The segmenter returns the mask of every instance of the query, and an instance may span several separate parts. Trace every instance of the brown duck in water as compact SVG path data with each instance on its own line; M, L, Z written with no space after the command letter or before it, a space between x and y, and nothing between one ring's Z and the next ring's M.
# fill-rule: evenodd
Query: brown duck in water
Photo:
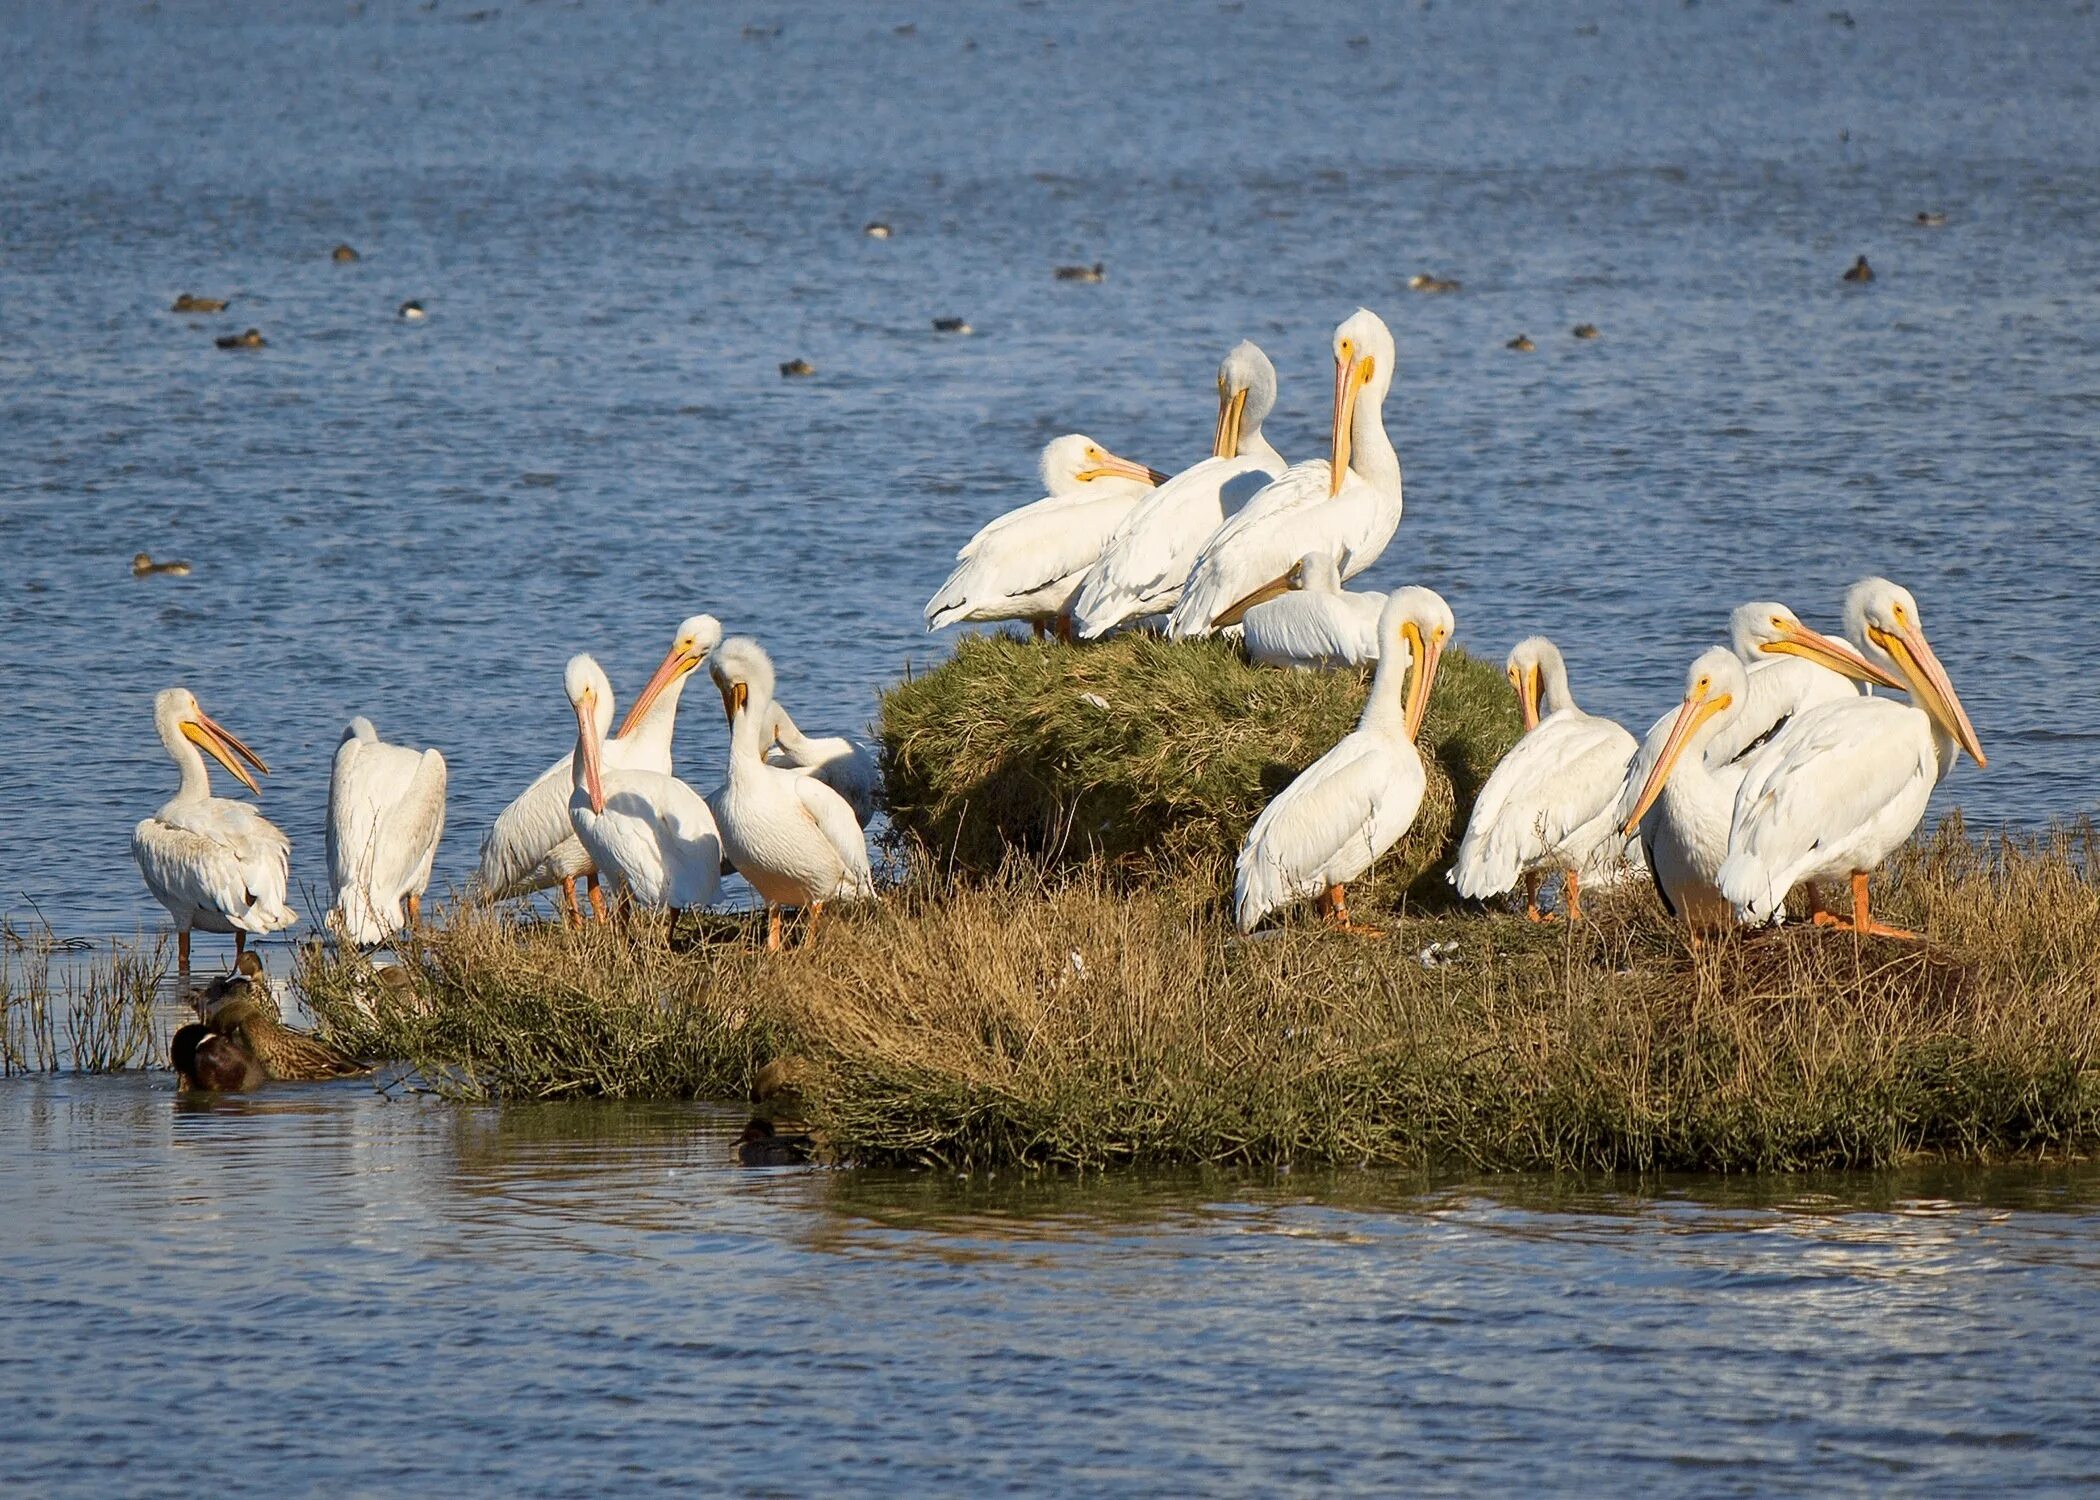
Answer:
M178 1075L180 1087L186 1091L223 1092L253 1092L268 1080L264 1068L239 1039L218 1033L202 1023L191 1023L177 1030L170 1043L171 1064Z
M1849 283L1866 283L1874 280L1874 274L1864 254L1856 258L1855 263L1842 275L1842 280Z
M361 259L359 252L346 243L340 243L332 250L332 258L335 262L342 263L356 262Z
M1572 336L1577 339L1584 340L1593 340L1600 337L1599 331L1593 323L1579 323L1573 327Z
M370 1072L370 1067L309 1034L286 1026L275 1013L275 1006L266 993L240 975L228 976L222 999L205 1004L205 1024L211 1033L228 1038L255 1058L271 1081L316 1081Z
M191 573L191 566L185 561L175 561L155 562L148 553L141 551L133 556L131 567L134 577L143 577L156 575L187 576Z
M251 349L267 347L266 340L257 329L251 327L239 334L219 336L215 341L218 347L224 349Z
M738 1162L746 1166L781 1166L807 1164L823 1150L822 1135L805 1124L803 1086L815 1075L815 1068L803 1058L789 1056L769 1061L754 1076L751 1092L754 1116L735 1142Z
M1462 282L1456 279L1444 278L1426 273L1418 273L1411 276L1408 283L1409 289L1416 292L1438 294L1459 292L1462 288Z
M790 378L812 376L817 372L813 363L803 358L797 358L780 364L779 368L781 376Z
M1078 265L1058 266L1055 271L1055 279L1062 281L1093 283L1099 283L1105 281L1105 263L1097 261L1090 266Z
M1533 352L1535 344L1528 336L1521 333L1506 343L1506 349L1518 352Z
M185 292L176 298L170 310L176 313L198 313L203 314L224 312L229 304L227 300L201 297Z

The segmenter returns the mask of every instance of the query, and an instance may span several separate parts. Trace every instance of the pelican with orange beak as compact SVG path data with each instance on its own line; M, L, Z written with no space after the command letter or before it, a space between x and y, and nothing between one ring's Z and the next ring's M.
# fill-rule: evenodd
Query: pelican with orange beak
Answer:
M1416 743L1442 653L1456 629L1448 604L1429 588L1411 587L1393 592L1381 613L1379 661L1358 726L1292 781L1260 815L1244 842L1236 863L1235 900L1239 930L1249 932L1272 910L1311 897L1321 918L1337 928L1375 937L1379 930L1353 925L1346 904L1345 885L1362 874L1412 827L1426 788L1426 773Z
M1786 893L1796 885L1809 885L1813 921L1861 933L1910 939L1915 933L1878 922L1871 916L1868 876L1910 837L1923 819L1932 791L1964 752L1981 768L1986 762L1976 734L1946 672L1924 635L1918 604L1908 591L1884 578L1870 577L1853 586L1845 602L1847 634L1860 654L1902 684L1910 703L1879 697L1835 701L1801 714L1751 759L1733 805L1726 859L1718 871L1719 891L1745 921L1765 923L1782 917ZM1818 882L1849 878L1854 900L1850 921L1832 915L1815 896Z
M1403 514L1399 457L1383 426L1382 408L1394 375L1395 345L1389 329L1374 313L1359 308L1334 333L1335 387L1331 457L1292 465L1221 525L1200 550L1167 627L1173 639L1202 636L1238 622L1249 607L1287 591L1294 563L1311 551L1332 553L1345 581L1363 572L1384 552Z
M1740 659L1728 648L1712 647L1691 663L1680 707L1669 717L1667 731L1619 829L1625 837L1640 832L1654 885L1666 909L1697 932L1724 930L1734 924L1733 909L1717 890L1717 873L1727 851L1730 814L1744 772L1741 763L1713 764L1707 749L1713 738L1731 729L1748 693L1747 673Z
M155 723L160 739L181 773L178 793L134 829L133 854L150 892L173 916L178 936L178 972L189 973L192 929L235 935L237 961L250 934L263 935L294 925L299 916L286 902L290 845L287 836L251 804L212 796L204 755L209 755L252 792L261 795L252 771L268 774L268 766L242 741L207 715L189 690L177 687L162 691L155 699Z
M1038 638L1052 630L1068 636L1070 609L1083 579L1099 559L1118 526L1167 476L1112 453L1082 433L1054 439L1043 451L1040 468L1047 496L992 520L957 551L958 564L924 608L929 631L964 622L1027 621Z

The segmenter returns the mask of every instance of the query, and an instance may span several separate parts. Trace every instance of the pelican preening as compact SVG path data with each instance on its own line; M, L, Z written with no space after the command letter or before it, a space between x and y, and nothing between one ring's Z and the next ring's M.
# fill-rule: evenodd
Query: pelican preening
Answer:
M1046 497L994 518L957 551L958 566L924 608L929 630L967 621L1021 620L1030 623L1038 637L1051 627L1064 632L1077 590L1127 515L1165 476L1114 454L1081 433L1054 439L1042 452L1041 471Z
M1259 664L1308 670L1357 667L1379 658L1378 623L1387 595L1379 592L1344 591L1334 554L1322 552L1307 555L1291 571L1292 590L1248 609L1243 620L1242 644L1250 660Z
M188 973L192 929L235 935L237 958L250 934L263 935L291 926L299 916L286 902L290 840L251 804L212 796L203 754L208 754L252 792L261 792L249 768L268 775L268 767L243 742L206 715L190 690L178 687L163 690L155 699L155 729L181 774L177 794L134 828L132 851L151 894L171 913L178 933L178 970Z
M1248 608L1285 590L1292 565L1310 550L1334 553L1344 580L1359 574L1382 554L1402 518L1402 482L1399 458L1383 426L1382 407L1393 378L1395 345L1387 326L1371 311L1360 309L1337 328L1333 340L1336 374L1331 457L1296 463L1254 496L1203 545L1167 625L1170 637L1197 637L1238 622Z
M1392 593L1379 617L1380 658L1358 727L1298 776L1260 815L1244 842L1236 864L1235 905L1240 931L1251 931L1266 914L1290 902L1314 897L1321 916L1333 925L1376 935L1376 929L1352 929L1344 889L1409 830L1419 809L1427 778L1415 742L1429 698L1439 659L1456 626L1447 603L1434 591L1412 586Z
M421 896L427 889L445 818L447 765L436 749L419 751L381 741L370 720L360 715L350 720L334 757L329 792L326 850L331 880L338 899L330 917L347 941L362 945L383 944L405 925L419 925Z
M1228 351L1218 371L1219 412L1211 455L1165 481L1130 510L1081 584L1072 606L1074 632L1082 639L1096 639L1129 622L1173 609L1189 574L1205 543L1258 485L1254 474L1272 480L1286 469L1285 461L1263 434L1262 424L1274 408L1277 390L1274 366L1259 347L1245 340Z
M1541 877L1562 874L1568 918L1580 919L1580 883L1609 884L1625 865L1626 840L1615 819L1621 785L1638 747L1631 734L1616 722L1584 712L1575 702L1561 651L1542 636L1518 642L1505 667L1519 700L1526 731L1479 790L1449 879L1461 896L1476 900L1503 894L1523 881L1528 918L1542 920L1536 896Z
M857 820L864 828L881 803L881 778L876 759L866 746L843 736L805 736L783 705L776 700L769 709L765 735L767 761L821 781L847 800Z
M560 886L571 919L581 919L574 882L586 878L595 913L604 916L596 885L596 869L575 832L568 812L574 777L573 754L556 761L499 814L483 841L475 884L493 899L502 899ZM712 616L699 613L682 622L663 661L633 703L617 735L602 744L603 766L618 770L648 771L667 776L672 773L672 742L679 703L687 676L704 663L722 639L722 627ZM609 686L593 708L606 719L600 738L610 729L614 706Z
M767 904L769 950L781 945L781 908L790 906L809 912L808 940L827 901L873 896L874 882L861 826L845 798L818 779L764 760L774 689L774 671L769 657L755 641L738 637L721 645L710 668L721 693L730 728L729 774L713 801L723 852Z

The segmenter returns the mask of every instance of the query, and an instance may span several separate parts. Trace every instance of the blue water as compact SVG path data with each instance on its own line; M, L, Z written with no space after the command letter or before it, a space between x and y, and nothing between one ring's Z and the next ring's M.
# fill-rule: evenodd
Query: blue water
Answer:
M1484 655L1540 630L1564 643L1585 704L1645 726L1741 599L1777 596L1828 627L1844 585L1872 569L1910 584L1991 757L1938 794L1985 823L2033 824L2094 809L2100 438L2100 19L2088 4L1827 3L1306 5L811 4L409 3L46 5L0 3L0 911L87 935L157 929L127 838L174 784L149 724L152 693L179 680L276 767L263 805L295 838L295 879L319 887L327 760L350 714L447 753L454 777L439 883L461 879L491 813L569 744L560 663L590 648L629 694L696 609L767 642L805 725L863 725L884 682L943 653L917 613L963 535L1033 490L1035 450L1068 429L1168 470L1206 451L1218 355L1251 335L1282 371L1276 440L1294 458L1325 441L1329 329L1361 302L1395 327L1407 519L1365 586L1435 585ZM13 1400L0 1471L35 1495L136 1493L198 1480L232 1493L757 1491L1889 1493L2091 1492L2097 1185L2089 1169L1648 1187L1309 1179L996 1183L729 1169L733 1117L703 1110L454 1110L346 1084L196 1114L138 1076L0 1084L0 1369ZM711 787L724 740L703 688L681 726L680 769ZM137 550L193 562L189 579L129 577ZM170 315L180 291L235 299L224 317ZM1099 259L1105 284L1057 284L1053 265ZM270 348L227 354L211 338L253 324ZM1458 296L1407 293L1415 271L1462 278Z

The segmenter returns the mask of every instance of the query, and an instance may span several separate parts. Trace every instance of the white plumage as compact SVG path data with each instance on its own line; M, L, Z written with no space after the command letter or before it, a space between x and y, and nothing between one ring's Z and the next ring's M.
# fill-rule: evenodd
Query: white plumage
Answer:
M1257 345L1245 340L1230 350L1218 370L1219 414L1212 455L1167 480L1129 512L1078 589L1072 608L1073 629L1081 639L1095 639L1124 624L1173 608L1203 544L1244 501L1287 467L1283 458L1265 437L1261 426L1274 407L1277 387L1273 365Z
M1399 459L1382 423L1382 405L1392 382L1395 346L1388 328L1375 314L1361 308L1337 328L1333 342L1336 365L1332 458L1294 464L1256 495L1204 543L1168 623L1168 635L1178 639L1204 635L1238 621L1248 607L1281 591L1292 564L1311 550L1333 553L1345 580L1358 575L1382 554L1402 519L1402 483Z
M1044 448L1040 468L1047 496L999 516L978 531L957 553L958 565L924 608L929 631L968 621L1026 620L1041 630L1066 618L1082 579L1099 559L1119 525L1164 476L1109 452L1084 434L1071 434L1054 440Z
M1625 838L1614 820L1620 786L1637 748L1632 735L1616 722L1583 712L1574 699L1562 655L1549 639L1534 637L1517 644L1505 667L1517 692L1527 729L1479 790L1449 880L1464 898L1483 899L1510 891L1522 878L1527 886L1527 913L1537 919L1536 882L1540 876L1560 873L1567 878L1566 903L1570 918L1579 917L1580 884L1609 885L1628 867Z
M731 733L728 777L714 795L714 811L726 856L766 902L769 917L768 948L779 948L779 917L782 906L809 910L812 928L825 902L873 896L874 882L862 829L846 799L820 780L765 761L763 754L774 689L774 671L769 657L755 641L739 637L723 644L711 668L723 696Z
M706 905L718 890L722 851L720 838L706 801L686 783L668 774L602 764L603 723L610 717L599 706L610 699L610 684L593 658L580 654L568 663L563 684L579 725L568 811L576 836L596 869L640 905L677 911Z
M1379 592L1350 592L1343 590L1338 566L1332 553L1316 553L1304 557L1293 571L1294 589L1248 609L1243 620L1243 644L1249 659L1259 664L1310 670L1360 666L1378 660L1378 619L1388 596Z
M1260 815L1243 844L1236 866L1235 899L1239 929L1250 932L1268 912L1310 896L1317 899L1322 916L1345 928L1350 926L1343 886L1363 873L1413 826L1427 779L1415 742L1442 651L1455 628L1447 603L1431 590L1407 587L1392 594L1379 619L1381 656L1358 727L1298 776Z
M1747 691L1745 668L1727 648L1714 647L1701 654L1688 670L1685 694L1621 828L1627 833L1638 826L1657 891L1669 911L1696 929L1717 929L1732 925L1732 909L1719 893L1715 880L1726 853L1734 796L1744 774L1742 762L1712 765L1706 749L1739 712Z
M419 751L381 741L369 719L359 715L351 720L335 753L330 780L326 848L330 877L338 899L330 918L349 942L365 945L382 943L417 917L444 825L447 764L436 748Z
M569 911L576 914L574 880L595 873L590 858L575 835L568 809L574 774L573 754L558 759L500 813L482 842L476 884L494 900L523 895L562 885ZM701 614L683 620L666 657L636 700L616 737L602 739L611 726L613 703L609 689L597 708L606 721L601 730L603 765L611 769L648 771L670 776L676 717L686 678L705 661L722 639L722 627L712 616Z
M766 738L768 763L812 777L835 790L848 802L858 822L864 827L881 804L881 778L876 759L867 746L843 736L807 736L800 730L784 706L775 700L768 711Z
M163 690L155 699L155 730L180 772L179 791L154 814L136 825L132 843L134 857L151 894L171 913L178 935L179 969L188 972L192 929L235 934L237 953L245 951L246 936L276 932L297 922L298 914L286 903L290 839L251 804L212 796L202 752L208 753L254 793L260 791L247 766L267 774L268 768L245 744L206 715L192 693L180 687Z

